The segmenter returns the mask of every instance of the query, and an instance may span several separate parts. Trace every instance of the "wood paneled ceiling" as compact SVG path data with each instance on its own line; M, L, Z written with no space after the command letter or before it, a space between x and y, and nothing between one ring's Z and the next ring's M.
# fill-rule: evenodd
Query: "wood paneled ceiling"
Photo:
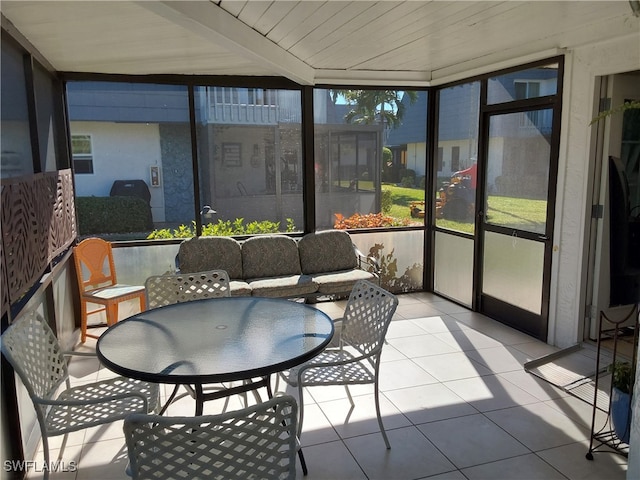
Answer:
M4 26L17 29L58 71L133 74L274 75L310 85L328 83L426 86L557 54L568 49L627 35L640 36L640 18L634 16L628 0L588 1L277 1L204 0L198 1L57 1L3 0L0 4Z

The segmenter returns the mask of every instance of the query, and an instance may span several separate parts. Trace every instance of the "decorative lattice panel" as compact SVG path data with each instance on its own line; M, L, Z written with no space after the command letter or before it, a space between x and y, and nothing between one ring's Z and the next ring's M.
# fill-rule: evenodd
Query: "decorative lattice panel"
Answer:
M56 171L3 180L1 193L2 267L6 282L3 286L3 291L7 291L7 301L14 304L42 275L50 262L74 241L76 235L75 212L71 170ZM3 313L8 308L3 294Z
M72 175L71 170L59 171L55 182L55 199L53 215L50 220L49 241L49 261L65 251L67 247L69 247L76 237L77 229L76 225L75 204Z
M0 293L1 311L1 315L3 315L8 311L10 303L9 300L9 296L7 287L8 283L6 275L6 270L5 266L4 253L3 243L4 242L0 241ZM1 188L4 190L4 187Z

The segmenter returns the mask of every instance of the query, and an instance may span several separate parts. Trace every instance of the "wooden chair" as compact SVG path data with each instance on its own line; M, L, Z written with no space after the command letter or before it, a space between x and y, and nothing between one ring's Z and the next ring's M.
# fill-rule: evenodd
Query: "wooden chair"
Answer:
M134 299L139 299L141 312L145 310L145 293L144 286L135 286L118 284L110 243L99 238L87 238L74 247L74 258L81 301L81 342L85 342L87 336L94 338L99 336L87 334L87 316L105 311L108 327L118 322L118 303ZM98 308L88 311L88 304L98 304Z

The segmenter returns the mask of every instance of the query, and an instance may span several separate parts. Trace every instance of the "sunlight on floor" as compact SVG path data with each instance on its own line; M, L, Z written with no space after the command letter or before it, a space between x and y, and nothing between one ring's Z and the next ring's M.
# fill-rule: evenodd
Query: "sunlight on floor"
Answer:
M501 478L546 479L591 478L625 479L628 459L613 453L597 453L593 462L585 459L590 440L592 406L524 371L523 363L557 350L528 336L431 294L416 293L402 295L383 350L380 382L382 415L392 448L386 451L377 423L372 385L352 386L356 408L350 406L343 387L311 387L305 395L305 416L301 441L309 470L308 479L388 479L437 478L460 479ZM77 471L53 473L51 479L126 479L127 459L121 421L110 425L72 434L61 458L66 462L77 462ZM81 383L112 374L92 360L83 359L72 364L71 371L75 381ZM167 415L193 415L194 402L188 395L170 406ZM336 320L341 316L344 302L315 304ZM221 412L225 407L224 400L205 403L205 414ZM230 398L226 410L241 408L244 401L239 397ZM29 478L40 478L41 472L30 471ZM90 350L96 342L91 340L81 349ZM54 439L52 460L58 455L56 444ZM165 399L171 392L171 386L165 386ZM277 387L283 391L287 385L280 381ZM250 393L249 402L257 401ZM296 395L295 388L287 392Z

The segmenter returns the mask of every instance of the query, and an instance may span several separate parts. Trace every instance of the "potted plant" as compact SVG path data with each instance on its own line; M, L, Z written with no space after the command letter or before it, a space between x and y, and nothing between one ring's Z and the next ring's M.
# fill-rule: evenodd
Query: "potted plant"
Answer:
M610 365L609 370L612 374L612 392L610 408L610 414L614 431L619 439L625 443L629 444L630 425L631 395L635 373L631 362L622 362L616 361Z

